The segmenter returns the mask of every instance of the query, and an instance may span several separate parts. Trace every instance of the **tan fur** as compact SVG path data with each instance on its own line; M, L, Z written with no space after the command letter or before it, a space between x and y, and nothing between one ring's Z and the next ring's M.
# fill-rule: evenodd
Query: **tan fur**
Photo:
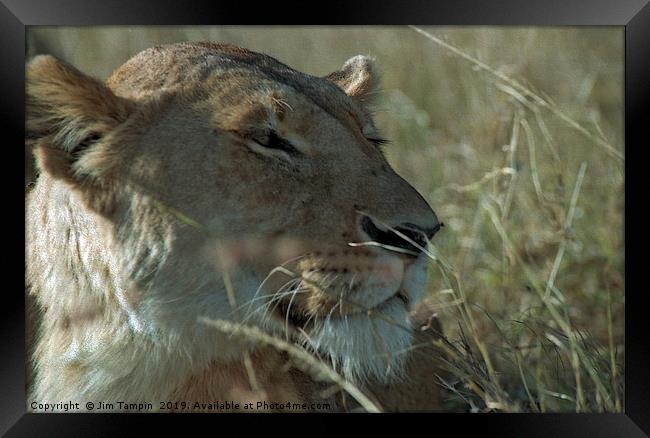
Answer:
M238 410L245 411L243 403L253 403L253 409L248 410L252 412L268 411L273 409L264 409L264 405L258 407L257 402L271 403L280 401L301 404L310 402L309 394L313 391L311 385L317 387L313 381L306 379L301 379L299 371L292 367L288 358L273 348L267 347L258 349L251 357L254 371L252 375L238 362L228 364L214 363L198 374L191 376L170 396L171 400L189 400L203 404L212 403L216 401L235 401L241 404ZM208 406L199 411L211 412L215 410ZM227 411L232 409L218 409L216 411Z
M405 359L404 380L375 376L383 366L391 367L391 352L379 359L372 348L396 348L408 341L404 331L414 330L416 342L435 339L435 334L419 331L420 323L405 320L421 301L426 261L376 247L348 245L368 240L359 223L363 216L394 227L406 223L430 229L438 220L424 199L393 171L371 139L379 136L367 104L379 83L373 62L365 57L354 57L339 71L322 78L302 74L267 56L232 46L209 43L187 43L151 48L135 56L102 83L51 56L38 56L27 65L27 144L33 149L40 175L27 200L27 282L41 316L34 349L34 376L28 400L52 403L64 401L148 402L157 410L161 401L207 402L229 400L318 402L327 383L314 381L281 352L249 342L243 343L197 321L201 317L243 320L295 341L297 333L287 331L289 314L321 321L330 318L337 331L351 323L350 345L343 343L346 333L323 338L318 348L334 353L349 347L356 361L343 372L361 373L359 384L389 410L434 409L438 404L433 351L427 346ZM278 314L266 297L281 298L277 294L292 278L300 281L299 290ZM327 400L333 410L348 410L348 402L330 391ZM269 146L275 134L291 144L294 152ZM393 328L381 319L387 311L405 327ZM281 264L290 274L272 271ZM396 290L406 298L403 305L396 297Z

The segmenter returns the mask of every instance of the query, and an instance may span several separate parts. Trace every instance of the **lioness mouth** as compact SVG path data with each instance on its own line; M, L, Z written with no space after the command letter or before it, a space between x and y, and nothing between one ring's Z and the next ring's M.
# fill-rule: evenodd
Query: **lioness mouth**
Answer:
M277 313L280 318L284 321L288 321L294 328L306 329L308 325L313 322L313 318L303 312L290 307L291 300L282 300L279 304L277 308Z
M302 311L298 306L291 304L291 299L286 299L279 302L276 311L281 320L289 323L295 328L305 329L314 323L319 317L313 314L308 314ZM409 297L400 289L399 291L382 302L370 308L362 308L359 304L359 311L348 313L349 314L365 312L371 313L380 310L393 300L398 299L408 308L410 301ZM330 318L339 315L334 311L329 313Z

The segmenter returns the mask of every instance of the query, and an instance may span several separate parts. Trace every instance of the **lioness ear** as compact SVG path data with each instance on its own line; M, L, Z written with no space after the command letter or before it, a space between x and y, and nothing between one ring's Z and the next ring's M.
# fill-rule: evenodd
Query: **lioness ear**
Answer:
M346 94L363 102L370 102L378 90L380 81L380 75L373 60L369 57L361 55L357 55L347 60L340 70L331 73L324 78L333 82L346 92Z
M84 174L96 176L101 173L79 166L82 157L92 151L94 143L98 143L116 127L127 119L134 109L133 103L116 95L101 82L84 74L75 68L49 55L39 55L26 65L26 143L35 148L36 161L40 171L73 184L79 185ZM102 161L92 160L96 165Z

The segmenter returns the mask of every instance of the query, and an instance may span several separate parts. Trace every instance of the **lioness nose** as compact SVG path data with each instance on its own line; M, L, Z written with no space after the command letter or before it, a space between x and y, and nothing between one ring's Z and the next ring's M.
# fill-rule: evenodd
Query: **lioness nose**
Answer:
M401 248L412 252L416 255L426 248L427 244L440 229L444 224L436 219L434 223L429 226L423 226L410 223L402 223L397 226L393 227L384 224L378 223L369 216L363 215L361 219L361 227L364 232L373 241L386 246Z

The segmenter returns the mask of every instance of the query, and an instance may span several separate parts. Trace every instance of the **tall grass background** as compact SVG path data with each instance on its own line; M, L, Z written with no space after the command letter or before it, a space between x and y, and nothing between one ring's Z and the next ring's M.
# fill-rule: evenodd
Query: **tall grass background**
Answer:
M385 151L392 166L424 195L446 226L429 249L433 268L427 289L445 329L440 360L447 373L432 377L444 387L446 409L474 411L535 412L620 412L624 407L624 246L623 29L614 27L423 27L29 27L27 55L50 53L101 79L134 54L153 45L190 40L225 41L268 54L297 69L315 75L326 75L356 53L374 56L384 78L376 109L377 125L391 142Z

